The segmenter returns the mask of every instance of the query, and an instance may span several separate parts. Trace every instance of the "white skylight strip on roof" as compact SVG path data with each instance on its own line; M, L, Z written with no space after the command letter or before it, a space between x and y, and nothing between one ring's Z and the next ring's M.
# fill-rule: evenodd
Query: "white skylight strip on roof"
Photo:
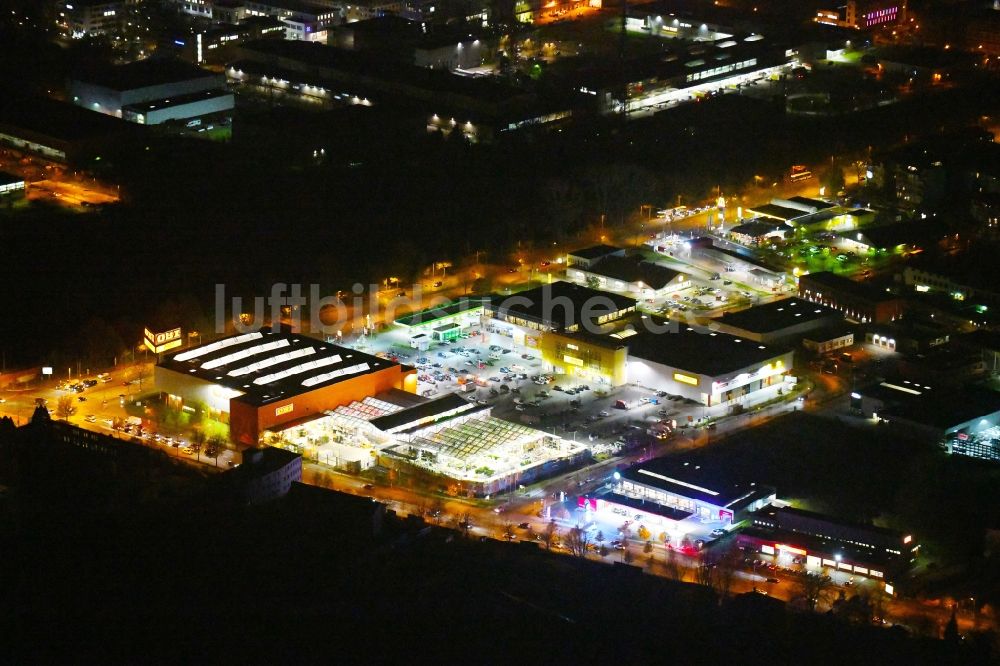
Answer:
M306 379L300 383L304 386L312 386L343 376L357 374L371 369L368 363L362 363L314 376Z
M174 356L174 360L179 361L185 361L189 360L224 349L231 346L254 340L261 339L264 335L259 332L253 332L214 342L207 345L190 350Z
M259 354L264 353L287 346L291 343L286 339L280 339L278 340L269 342L254 346L247 349L220 357L203 363L201 367L204 369L212 369Z
M903 392L915 395L922 395L922 392L905 387L899 385L886 382L882 382L881 386Z
M703 487L678 480L643 469L639 469L638 473L650 476L672 483L708 494L712 496L717 496L719 493Z
M340 354L328 357L318 359L297 365L282 371L254 379L254 383L258 385L266 384L283 379L296 374L300 374L312 370L342 362Z
M313 354L316 350L312 347L308 347L284 353L274 357L262 360L253 364L234 369L228 373L229 376L236 377L252 373L292 360Z

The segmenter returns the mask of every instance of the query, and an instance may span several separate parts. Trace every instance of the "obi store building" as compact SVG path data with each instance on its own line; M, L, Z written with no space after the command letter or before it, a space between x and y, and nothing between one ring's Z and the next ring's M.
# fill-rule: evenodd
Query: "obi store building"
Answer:
M168 403L180 409L193 410L195 405L203 405L211 416L229 424L231 439L238 444L255 446L263 430L273 430L393 389L415 392L416 376L414 369L348 348L322 342L304 335L275 332L265 328L259 331L231 336L181 351L167 354L154 369L155 388L165 396Z

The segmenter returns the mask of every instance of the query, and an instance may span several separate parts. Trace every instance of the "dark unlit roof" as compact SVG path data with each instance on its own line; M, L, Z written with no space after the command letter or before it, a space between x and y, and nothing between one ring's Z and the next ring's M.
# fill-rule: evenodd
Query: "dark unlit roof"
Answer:
M906 394L911 399L901 398L894 407L884 409L883 413L888 417L895 416L910 421L942 429L951 428L973 420L989 416L1000 411L1000 393L980 387L969 387L957 390L927 391L918 396Z
M173 58L149 58L128 64L97 67L78 73L74 78L81 81L102 86L119 91L129 90L208 77L223 79L222 75Z
M638 333L625 339L629 349L629 355L686 371L712 377L738 371L760 363L764 363L788 353L789 349L779 346L762 344L735 336L711 331L709 327L694 328L684 323L670 322L663 325L667 330L661 333L646 330L640 325ZM650 318L656 323L667 322L658 318Z
M573 251L569 253L571 256L578 257L589 260L599 259L615 253L621 252L621 248L604 244L600 244Z
M4 99L0 95L0 125L5 126L14 132L26 130L38 136L69 142L103 138L122 134L143 132L146 128L104 114L88 110L69 103L38 97L13 97Z
M780 223L770 222L759 219L755 219L736 226L730 229L730 233L745 235L754 238L761 237L775 232L781 230L786 230L790 228L785 225Z
M818 199L800 196L788 197L788 201L794 202L806 206L808 206L817 210L823 210L835 207L835 204Z
M773 332L810 321L830 319L843 319L843 313L832 308L793 297L740 311L724 313L719 321L728 325L745 330L760 333Z
M811 285L837 290L875 302L897 300L897 297L884 291L865 283L856 282L848 278L826 271L811 273L800 276L800 291L803 287L807 288Z
M275 333L268 329L237 335L169 354L158 366L242 393L237 399L257 406L288 398L356 377L390 368L399 364L355 350L327 343L299 334Z
M463 298L458 300L399 317L395 320L396 324L404 326L414 326L431 322L482 307L487 299L479 297L473 298Z
M622 478L681 496L722 507L734 506L752 495L766 495L775 492L772 487L761 485L742 479L721 467L708 469L700 465L680 460L675 457L663 457L640 463L622 472Z
M405 427L409 425L426 425L428 419L435 421L435 417L450 418L452 412L460 411L465 412L481 411L484 407L469 401L456 393L450 393L441 397L395 412L374 418L370 422L373 426L384 432Z
M646 286L655 290L663 289L681 273L675 270L652 262L644 261L639 257L630 257L610 256L600 260L589 268L589 272L630 283L642 282Z
M17 183L21 183L25 180L23 177L14 175L9 173L0 171L0 185L7 185Z
M586 318L593 320L605 315L610 315L636 306L637 300L622 295L600 291L565 281L559 281L507 296L499 295L491 296L492 308L499 312L528 319L559 329L571 327L580 323Z

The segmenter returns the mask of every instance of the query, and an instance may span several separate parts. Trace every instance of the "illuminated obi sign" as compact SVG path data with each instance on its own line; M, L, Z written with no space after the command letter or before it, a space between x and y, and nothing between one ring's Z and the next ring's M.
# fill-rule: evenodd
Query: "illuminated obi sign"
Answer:
M293 412L294 408L294 405L290 403L290 404L285 405L275 408L275 416L279 416Z
M181 328L177 328L162 332L155 333L147 328L144 331L144 343L147 348L158 354L179 347L183 340Z

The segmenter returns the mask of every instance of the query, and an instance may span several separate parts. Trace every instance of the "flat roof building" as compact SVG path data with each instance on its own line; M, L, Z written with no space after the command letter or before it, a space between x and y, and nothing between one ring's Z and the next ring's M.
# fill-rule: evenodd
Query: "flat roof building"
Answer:
M759 245L769 238L784 239L790 228L782 222L770 222L764 219L757 218L743 222L729 229L727 234L735 240L745 245Z
M226 88L225 76L174 58L149 58L124 65L99 66L77 74L69 81L69 94L74 104L95 111L143 124L155 124L169 120L187 119L230 111L234 106L234 97Z
M255 447L262 431L307 417L395 388L414 391L416 387L415 370L356 350L322 342L299 334L278 333L263 329L259 331L236 335L167 355L155 368L154 376L156 388L167 395L167 400L179 407L186 402L201 403L215 416L229 422L232 441Z
M896 320L904 315L905 307L902 299L870 285L857 282L827 271L803 275L799 277L799 297L814 303L819 303L843 312L847 318L864 323L872 322L883 323Z
M872 525L866 525L814 512L787 506L770 505L754 513L749 527L741 531L736 543L744 547L749 546L761 554L774 557L776 563L786 566L796 562L812 573L841 572L847 576L859 575L878 580L891 580L904 573L912 566L920 546L911 534Z
M672 291L678 291L691 286L691 277L682 272L644 259L640 256L626 257L615 254L601 259L587 266L573 265L567 269L567 278L582 284L592 284L601 289L636 294L643 297L661 296Z
M0 171L0 197L5 197L23 194L25 189L25 181L23 177Z
M595 327L618 320L634 312L637 304L636 300L622 295L602 291L565 281L558 281L508 296L492 295L484 313L498 323L511 324L534 331L575 331L585 327Z
M396 318L393 323L414 333L433 331L437 327L447 325L459 325L462 329L481 324L487 298L480 297L464 298L415 312Z
M1000 461L1000 393L978 386L935 389L932 385L895 378L852 392L850 405L864 416L878 419L899 432L933 442L940 442L949 453Z
M250 448L243 451L240 466L225 473L224 481L241 501L247 504L258 504L283 497L288 494L293 484L302 481L302 455L288 450L268 446L259 448Z
M625 249L605 244L601 244L579 249L567 254L567 265L586 268L608 257L624 257L626 253Z
M653 389L679 395L708 406L738 402L752 394L769 387L781 387L793 364L794 352L787 347L766 345L747 339L681 323L673 322L665 325L673 332L654 333L646 329L626 338L628 346L628 380Z
M612 493L604 496L605 510L644 524L665 525L690 520L709 525L715 524L723 528L743 521L753 512L769 504L776 497L773 487L741 479L721 469L710 469L672 457L654 459L631 467L617 474Z
M758 342L772 344L797 344L808 332L842 324L844 320L843 313L833 308L792 297L734 312L728 312L713 320L713 328L720 332L734 335Z
M91 113L74 105L39 97L11 97L0 100L0 146L28 153L36 154L53 161L72 164L88 162L106 150L125 140L142 137L142 129L102 115Z

